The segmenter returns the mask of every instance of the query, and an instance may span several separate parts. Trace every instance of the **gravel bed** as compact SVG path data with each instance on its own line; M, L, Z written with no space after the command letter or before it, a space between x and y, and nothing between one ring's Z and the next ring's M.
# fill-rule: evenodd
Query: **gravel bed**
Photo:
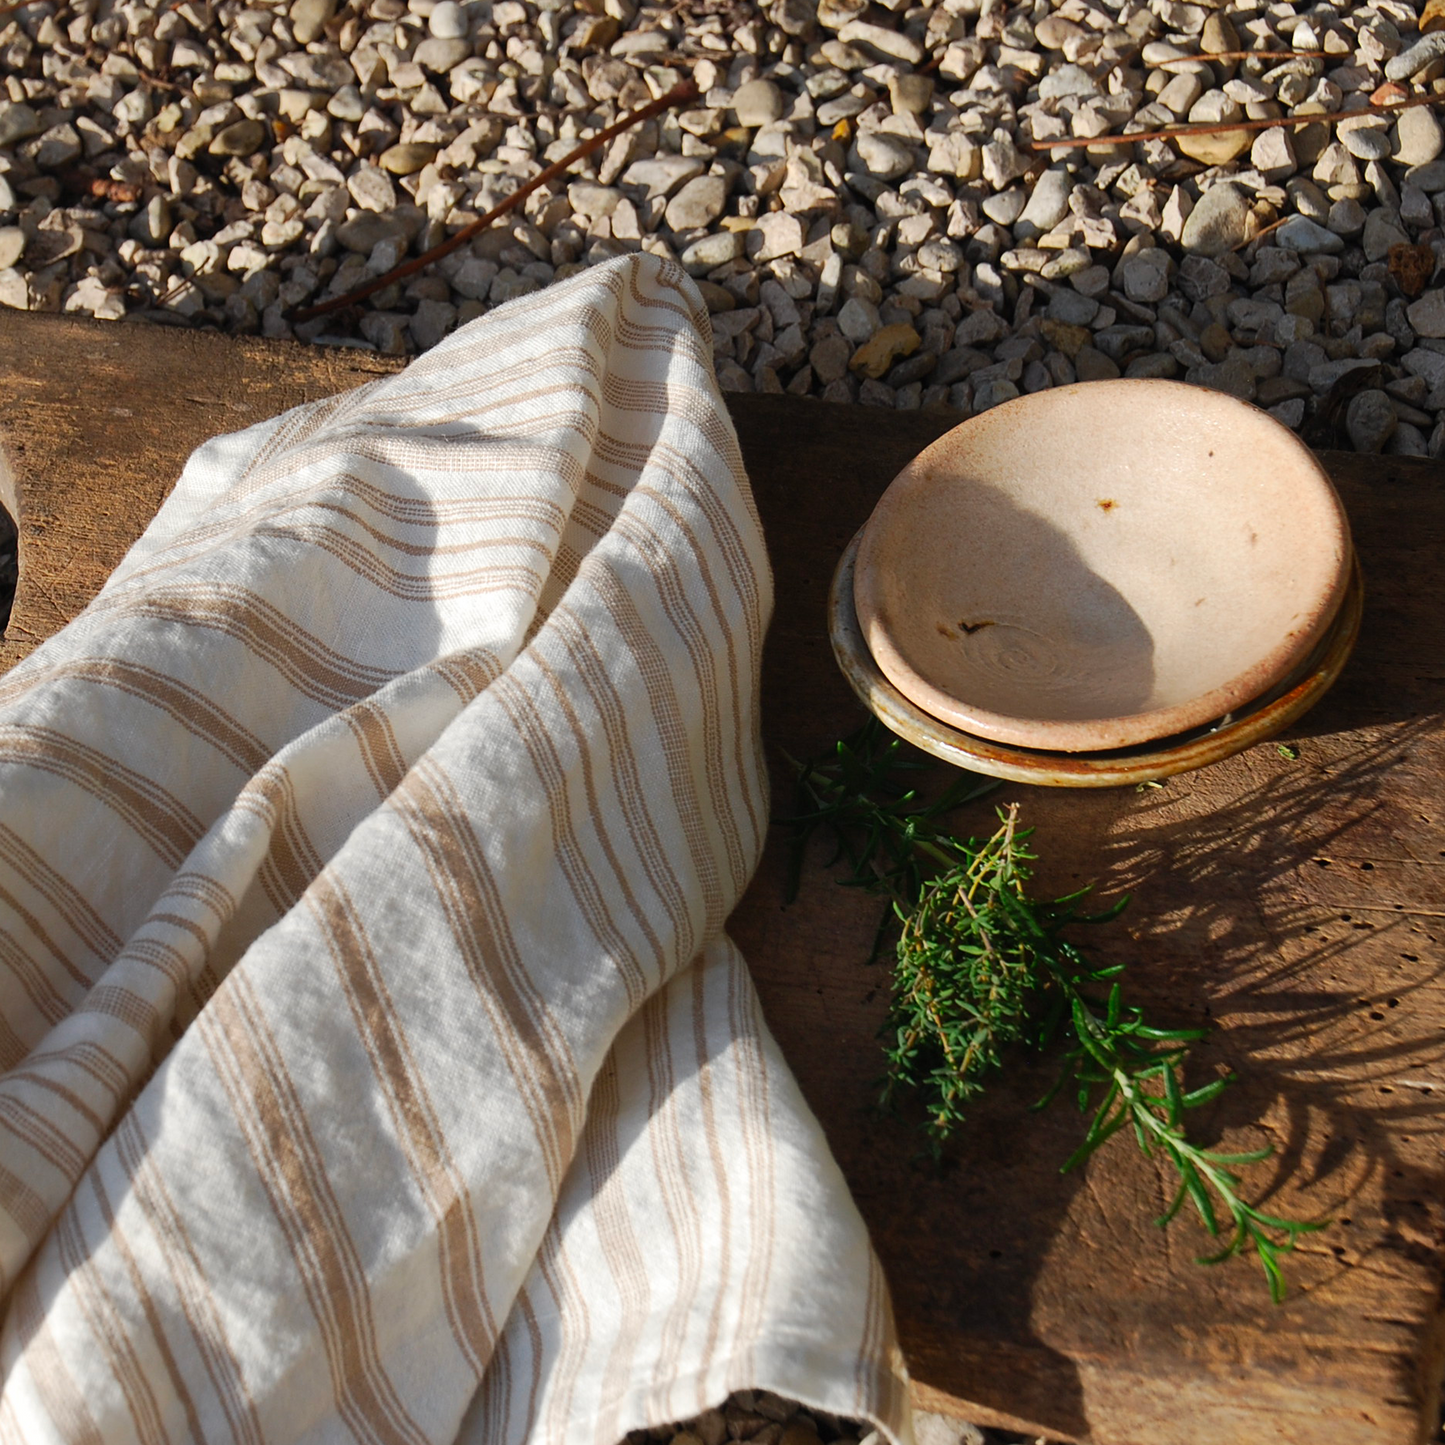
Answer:
M1317 443L1418 455L1445 449L1445 294L1429 285L1444 245L1445 159L1434 109L1352 116L1368 103L1445 90L1445 11L1439 3L1205 5L1174 0L878 0L679 0L665 7L615 0L300 0L247 7L242 0L40 0L0 20L0 304L117 319L126 316L402 353L429 348L455 325L586 265L638 248L678 257L707 295L722 386L906 409L929 406L968 414L1052 385L1119 375L1181 378L1251 399ZM469 246L354 309L292 328L286 308L345 293L466 224L604 125L669 88L690 73L704 92L695 106L622 136ZM1288 113L1338 123L1037 153L1029 141ZM1291 58L1226 58L1236 50L1288 51Z
M883 1445L883 1437L869 1426L811 1411L796 1402L766 1392L745 1390L732 1395L722 1408L710 1410L688 1422L631 1432L624 1445L730 1445L733 1441L757 1445ZM984 1428L936 1414L914 1412L915 1445L1034 1445L1036 1437Z

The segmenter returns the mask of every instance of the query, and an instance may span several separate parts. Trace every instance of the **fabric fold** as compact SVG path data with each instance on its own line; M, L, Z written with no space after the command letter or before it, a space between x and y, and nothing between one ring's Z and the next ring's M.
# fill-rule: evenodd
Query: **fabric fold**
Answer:
M201 447L151 526L85 613L0 682L0 1277L8 1301L0 1347L0 1432L28 1441L598 1442L699 1411L740 1386L764 1386L907 1437L906 1381L876 1260L835 1164L762 1021L750 978L722 929L758 861L768 817L757 717L759 665L772 588L761 531L711 365L707 310L679 267L643 254L596 269L474 322L398 375Z

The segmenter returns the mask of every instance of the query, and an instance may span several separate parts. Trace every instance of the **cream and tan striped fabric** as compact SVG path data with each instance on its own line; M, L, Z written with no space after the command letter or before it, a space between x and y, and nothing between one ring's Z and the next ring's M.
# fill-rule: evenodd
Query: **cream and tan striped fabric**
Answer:
M397 377L213 442L198 451L154 523L89 609L0 683L0 1442L184 1442L613 1443L631 1428L689 1416L742 1386L762 1386L908 1437L906 1386L881 1275L838 1171L762 1020L748 973L722 928L757 861L768 816L756 707L770 574L734 436L711 373L708 319L697 293L676 266L642 255L593 271L472 324Z

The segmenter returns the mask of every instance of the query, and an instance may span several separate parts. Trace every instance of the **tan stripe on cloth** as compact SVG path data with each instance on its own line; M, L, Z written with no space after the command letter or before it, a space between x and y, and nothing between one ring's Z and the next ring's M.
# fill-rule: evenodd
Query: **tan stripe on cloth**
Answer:
M396 377L209 444L195 455L157 519L86 613L0 682L0 1371L5 1438L175 1445L185 1441L610 1445L630 1429L692 1415L743 1386L763 1386L908 1437L906 1388L881 1275L837 1169L762 1021L749 975L722 928L758 860L768 812L757 719L760 649L772 598L760 529L711 367L707 312L677 266L641 255L595 270L472 324Z

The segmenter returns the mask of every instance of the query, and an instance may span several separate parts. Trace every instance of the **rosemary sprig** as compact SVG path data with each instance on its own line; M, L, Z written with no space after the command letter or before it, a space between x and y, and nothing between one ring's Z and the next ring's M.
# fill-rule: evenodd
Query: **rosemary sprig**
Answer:
M886 1026L884 1103L911 1091L921 1095L930 1147L939 1152L1010 1047L1064 1043L1061 1076L1036 1109L1070 1088L1088 1122L1083 1140L1061 1170L1071 1171L1127 1126L1146 1155L1163 1158L1179 1177L1174 1198L1156 1224L1169 1225L1188 1201L1211 1237L1228 1233L1220 1250L1197 1261L1209 1265L1248 1251L1257 1254L1276 1304L1286 1296L1281 1260L1301 1235L1325 1226L1264 1213L1241 1197L1237 1168L1267 1159L1270 1149L1233 1154L1206 1150L1188 1138L1183 1115L1216 1099L1233 1075L1187 1090L1182 1075L1189 1047L1208 1031L1155 1027L1123 1000L1122 965L1096 967L1064 933L1073 925L1115 918L1129 900L1094 915L1079 911L1087 890L1048 903L1027 896L1031 854L1013 806L1001 813L1001 827L986 841L953 837L939 822L945 814L996 785L964 774L932 804L907 785L907 775L926 766L874 719L822 758L796 764L800 810L788 822L795 831L789 895L795 894L808 839L826 828L850 871L841 881L889 899L869 961L878 956L893 921L898 925L891 1004Z

